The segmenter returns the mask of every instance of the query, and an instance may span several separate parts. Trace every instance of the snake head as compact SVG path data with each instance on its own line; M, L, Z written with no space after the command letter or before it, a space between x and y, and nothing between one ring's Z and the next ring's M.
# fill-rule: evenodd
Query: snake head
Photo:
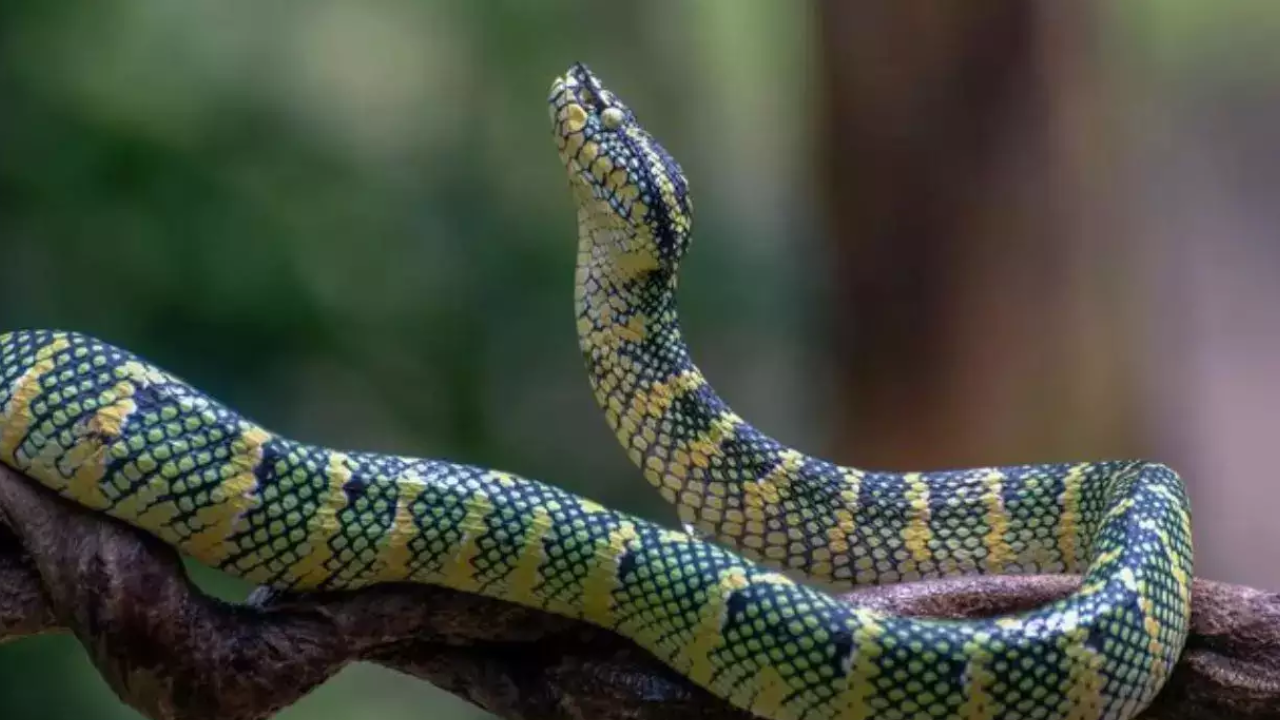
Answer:
M692 210L686 179L679 165L653 137L639 125L632 111L580 62L554 80L548 101L551 120L561 160L565 165L579 208L580 233L585 241L626 256L628 266L674 271L687 248L692 221Z

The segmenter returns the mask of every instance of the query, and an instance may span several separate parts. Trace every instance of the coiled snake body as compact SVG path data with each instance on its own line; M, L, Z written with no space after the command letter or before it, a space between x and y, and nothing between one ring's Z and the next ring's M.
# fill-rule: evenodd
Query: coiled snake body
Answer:
M678 165L580 64L555 82L549 102L555 133L579 205L578 322L593 388L620 440L686 522L738 548L738 553L620 513L544 484L499 471L441 461L326 449L283 438L230 410L181 380L118 348L78 333L22 330L0 336L0 460L72 500L151 532L196 559L254 582L297 590L352 588L393 580L440 584L581 618L629 637L686 676L737 706L776 720L882 718L1129 718L1145 706L1165 680L1186 636L1192 566L1188 506L1178 476L1161 466L1132 461L896 475L840 468L783 447L733 415L692 365L677 328L673 288L690 227L688 196ZM1084 571L1081 590L1064 600L1018 616L968 622L900 618L850 606L767 566L834 586L971 572Z

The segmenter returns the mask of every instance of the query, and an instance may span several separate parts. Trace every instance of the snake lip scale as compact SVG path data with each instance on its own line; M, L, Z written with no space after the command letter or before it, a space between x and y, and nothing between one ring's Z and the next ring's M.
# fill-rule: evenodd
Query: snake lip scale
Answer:
M0 335L0 461L70 500L151 533L194 559L259 584L289 590L333 590L404 581L441 585L580 618L623 635L727 702L771 720L946 719L1128 720L1146 706L1167 678L1187 636L1192 562L1189 507L1181 479L1163 465L1137 461L1047 464L923 473L892 473L840 467L784 446L733 413L696 368L681 337L675 300L679 263L688 249L693 216L689 185L677 162L586 67L578 63L554 81L547 101L553 134L577 206L579 242L574 289L579 341L594 394L625 451L692 532L678 531L620 513L550 485L495 469L431 459L324 448L278 435L125 349L77 332L26 328ZM825 589L960 573L1080 572L1084 580L1075 595L1025 613L974 621L905 618L837 602Z

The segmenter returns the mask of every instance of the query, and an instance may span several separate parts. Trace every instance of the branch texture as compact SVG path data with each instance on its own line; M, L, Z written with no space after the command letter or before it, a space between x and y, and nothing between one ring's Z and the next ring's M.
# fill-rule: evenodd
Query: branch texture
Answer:
M143 533L65 502L19 474L0 467L0 642L47 632L73 632L105 679L122 700L153 720L251 720L268 717L297 700L352 661L370 661L422 678L508 720L724 719L748 717L687 682L628 641L586 624L514 605L441 588L405 585L376 587L352 593L275 597L260 591L245 605L231 605L205 596L190 583L175 552ZM1202 580L1196 583L1191 638L1171 680L1144 717L1150 720L1196 720L1280 718L1280 595ZM946 580L869 589L846 596L846 601L904 614L958 618L976 617L1030 607L1070 593L1077 580L1059 575Z

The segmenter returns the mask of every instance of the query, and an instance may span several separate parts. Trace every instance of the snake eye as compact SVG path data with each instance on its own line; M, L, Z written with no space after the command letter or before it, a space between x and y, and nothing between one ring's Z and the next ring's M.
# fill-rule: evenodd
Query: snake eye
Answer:
M608 107L601 114L601 121L606 129L615 130L622 126L624 115L623 111L615 107Z

